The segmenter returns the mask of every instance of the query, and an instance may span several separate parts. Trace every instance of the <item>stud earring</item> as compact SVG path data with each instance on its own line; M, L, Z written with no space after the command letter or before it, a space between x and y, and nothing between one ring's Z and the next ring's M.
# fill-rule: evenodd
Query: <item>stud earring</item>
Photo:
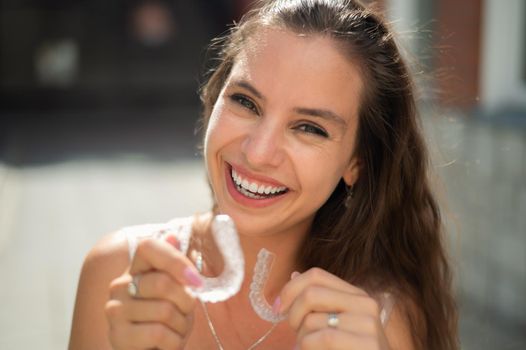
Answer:
M354 185L353 185L346 187L347 193L344 203L345 207L348 208L351 206L351 203L354 197L355 192L354 191Z

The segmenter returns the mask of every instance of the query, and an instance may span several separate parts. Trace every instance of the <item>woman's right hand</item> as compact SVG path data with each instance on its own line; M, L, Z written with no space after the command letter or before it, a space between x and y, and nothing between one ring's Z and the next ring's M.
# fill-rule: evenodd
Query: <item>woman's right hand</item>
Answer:
M188 293L187 287L198 287L203 283L196 269L188 258L178 248L178 243L172 235L165 240L145 239L138 244L135 255L127 272L114 280L110 285L110 296L105 309L110 328L109 335L113 349L183 349L193 324L193 311L195 307L195 298ZM136 296L131 296L127 290L134 277L137 290Z

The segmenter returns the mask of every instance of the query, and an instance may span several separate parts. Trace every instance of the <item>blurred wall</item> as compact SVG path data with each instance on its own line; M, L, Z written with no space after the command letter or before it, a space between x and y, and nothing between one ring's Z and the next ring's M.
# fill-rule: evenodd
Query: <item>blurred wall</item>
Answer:
M484 0L484 7L482 35L483 39L481 53L482 62L481 69L481 98L481 103L483 108L490 111L497 111L504 108L526 109L526 0L508 0L504 1L492 0Z
M440 75L438 86L441 91L448 92L439 94L442 105L466 109L470 109L478 104L480 91L481 42L482 38L482 0L457 1L453 0L441 0L436 3L436 22L435 44L438 49L436 57L436 69Z
M223 31L227 22L231 21L233 15L227 1L139 0L45 0L0 0L0 97L3 101L0 111L11 111L110 108L118 108L142 105L168 108L188 104L197 104L198 100L195 92L201 72L206 46L211 38Z

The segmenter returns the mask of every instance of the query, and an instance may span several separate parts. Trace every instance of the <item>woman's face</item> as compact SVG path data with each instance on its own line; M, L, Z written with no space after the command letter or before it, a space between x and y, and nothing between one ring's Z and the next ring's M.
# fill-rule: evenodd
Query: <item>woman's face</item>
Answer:
M232 217L242 235L265 235L293 231L302 235L308 230L316 212L328 198L342 177L350 185L358 178L359 161L352 155L358 122L359 99L363 84L358 68L340 53L332 39L321 36L301 36L292 32L268 27L253 35L239 55L212 111L205 139L205 154L207 170L219 211Z

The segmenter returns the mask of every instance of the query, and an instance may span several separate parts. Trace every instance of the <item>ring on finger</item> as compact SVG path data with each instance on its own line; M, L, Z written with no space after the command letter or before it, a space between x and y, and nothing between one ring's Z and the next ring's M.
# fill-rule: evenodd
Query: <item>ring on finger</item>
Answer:
M133 280L128 283L128 287L127 289L128 293L131 297L135 298L139 297L139 275L135 275L132 279Z
M331 328L338 328L339 322L339 318L337 313L328 313L327 324L328 327Z

